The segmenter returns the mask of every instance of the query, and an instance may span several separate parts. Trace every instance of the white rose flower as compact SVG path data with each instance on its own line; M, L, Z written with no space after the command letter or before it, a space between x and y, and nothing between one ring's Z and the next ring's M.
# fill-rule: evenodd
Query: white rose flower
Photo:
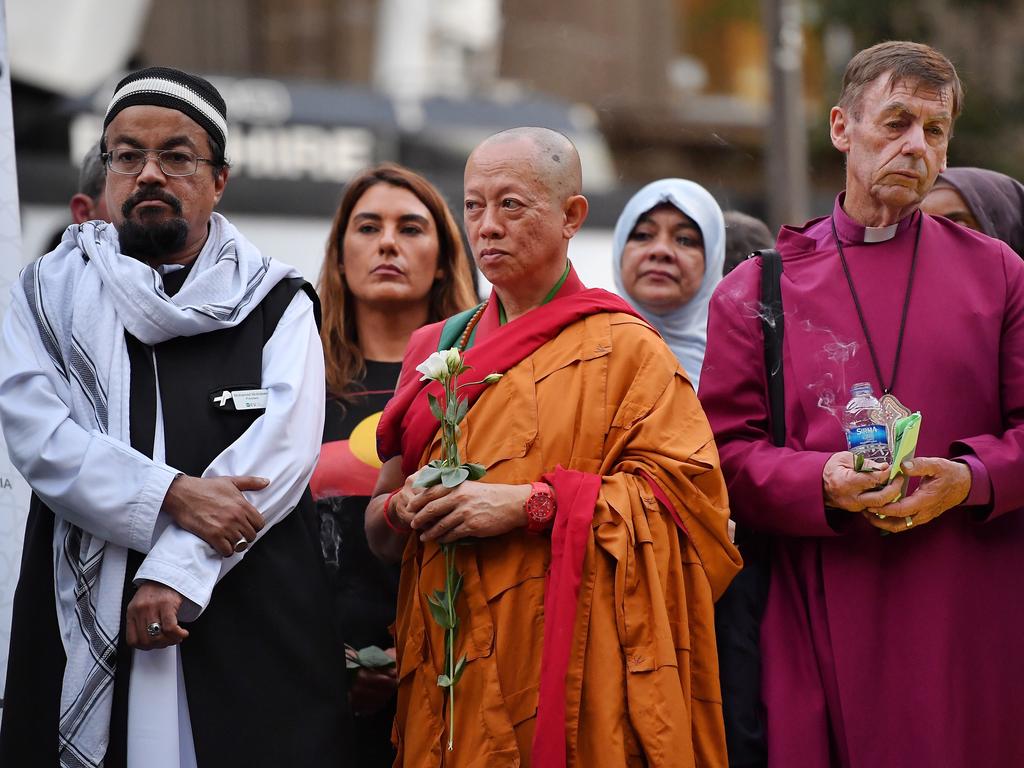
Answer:
M449 365L447 357L447 353L453 350L448 350L441 352L434 352L429 357L416 367L416 371L423 375L419 381L426 381L430 380L442 382L448 378L449 374Z
M461 373L462 367L462 363L459 350L455 348L451 348L440 353L445 357L448 373L454 375Z

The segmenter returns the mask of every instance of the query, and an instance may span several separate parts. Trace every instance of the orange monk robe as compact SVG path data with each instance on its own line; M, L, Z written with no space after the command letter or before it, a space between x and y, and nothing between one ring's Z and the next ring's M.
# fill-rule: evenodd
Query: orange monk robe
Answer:
M712 434L692 388L669 349L645 323L624 314L601 313L577 322L511 369L474 404L463 423L462 456L487 466L486 482L519 484L535 481L557 466L601 476L600 491L586 548L566 683L566 751L569 766L723 766L727 765L713 624L713 603L737 571L740 557L728 540L726 491ZM444 632L432 619L425 595L444 585L444 559L438 546L411 538L403 557L396 632L399 667L398 709L395 728L399 766L529 766L536 721L544 619L545 576L551 557L550 538L520 530L457 547L456 563L465 580L458 604L460 624L454 658L466 653L468 664L455 690L454 751L447 752L448 708L437 678L443 671ZM640 471L653 477L680 515L685 535L658 501ZM436 439L421 463L440 456L440 441Z

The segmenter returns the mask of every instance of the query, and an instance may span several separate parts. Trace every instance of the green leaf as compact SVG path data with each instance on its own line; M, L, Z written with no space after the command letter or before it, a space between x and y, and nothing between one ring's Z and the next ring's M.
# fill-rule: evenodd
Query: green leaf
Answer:
M451 625L446 608L442 605L439 605L428 599L428 602L433 619L442 629L450 629Z
M431 412L438 420L442 420L442 409L437 397L430 393L428 393L428 401Z
M442 674L438 676L437 683L438 686L444 688L448 688L452 685L452 681L447 674Z
M448 398L446 402L445 413L445 420L451 423L456 423L457 416L459 405L459 401L455 398Z
M455 422L457 424L461 423L468 411L468 401L465 397L458 400Z
M466 463L461 466L469 471L469 480L480 480L486 473L486 469L482 464Z
M465 653L457 662L452 677L452 684L453 686L458 683L464 670L467 659Z
M854 471L859 472L863 471L863 466L865 460L863 454L854 454Z
M380 669L395 666L396 662L391 656L378 646L369 646L358 651L357 656L358 666L369 669Z
M414 487L430 487L437 484L442 478L444 470L428 465L421 469L414 484Z
M459 467L447 468L441 472L441 482L444 487L449 488L455 488L469 477L469 471L460 465Z

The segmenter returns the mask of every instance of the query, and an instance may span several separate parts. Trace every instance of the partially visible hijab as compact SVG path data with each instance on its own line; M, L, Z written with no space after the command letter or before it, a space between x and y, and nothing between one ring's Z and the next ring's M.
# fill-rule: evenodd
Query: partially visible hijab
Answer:
M683 179L667 178L650 183L637 192L627 203L616 224L613 240L613 268L615 283L619 294L645 317L661 334L676 356L693 385L697 389L706 346L708 305L713 291L721 280L725 255L725 228L721 209L709 192L697 183ZM621 273L622 256L630 234L643 214L664 203L669 203L693 221L700 230L704 243L705 267L702 283L693 298L679 307L664 314L656 314L630 296L624 286Z
M1012 178L999 172L979 168L959 167L947 169L938 177L959 192L968 205L985 234L1003 240L1019 255L1024 256L1024 185Z

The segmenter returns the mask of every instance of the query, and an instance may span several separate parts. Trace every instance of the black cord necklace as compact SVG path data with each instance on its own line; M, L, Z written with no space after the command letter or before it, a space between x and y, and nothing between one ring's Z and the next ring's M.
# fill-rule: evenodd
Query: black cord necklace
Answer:
M871 358L883 395L889 395L895 386L901 354L905 328L914 279L922 226L920 221L917 229L907 287L904 299L895 355L892 377L888 386L885 385L875 348L871 339L863 310L854 285L833 216L830 220L832 231L846 278L855 306Z

